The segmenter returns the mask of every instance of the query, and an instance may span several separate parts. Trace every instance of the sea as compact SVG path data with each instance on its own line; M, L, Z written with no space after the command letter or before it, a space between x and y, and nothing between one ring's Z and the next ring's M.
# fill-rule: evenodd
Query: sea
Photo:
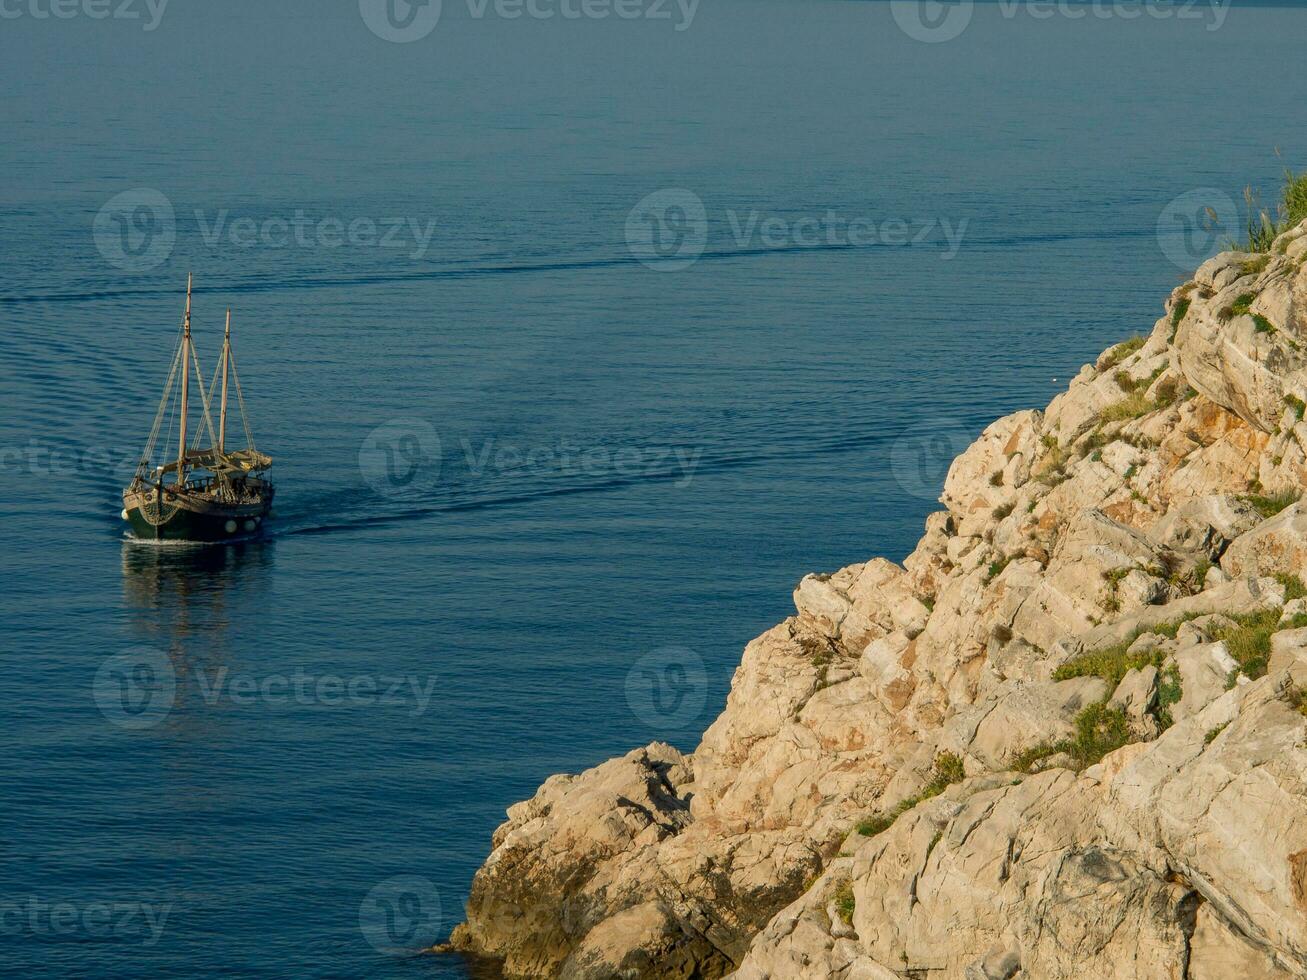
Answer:
M1272 206L1285 169L1307 167L1307 75L1297 70L1307 11L1293 6L1150 0L925 4L822 0L7 0L0 4L0 601L0 971L15 977L463 978L487 973L457 958L420 953L454 927L504 811L555 772L578 772L658 739L689 751L723 706L744 645L793 612L791 592L804 574L911 552L952 460L996 416L1045 404L1107 346L1153 328L1167 295L1204 259L1242 235L1252 196ZM200 431L228 308L248 433L274 461L275 512L257 537L217 547L160 546L129 540L120 501L153 427L181 323L188 274L201 381L192 383L191 432ZM176 403L161 411L158 453L176 452ZM246 444L233 393L228 440Z

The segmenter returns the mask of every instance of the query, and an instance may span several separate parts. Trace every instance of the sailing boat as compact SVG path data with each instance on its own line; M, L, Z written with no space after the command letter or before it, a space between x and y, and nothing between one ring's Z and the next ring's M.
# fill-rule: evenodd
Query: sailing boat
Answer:
M221 359L207 393L191 335L191 279L189 275L181 337L145 449L130 486L123 491L122 518L129 523L135 538L149 540L216 542L252 536L259 531L270 510L275 488L263 475L273 460L256 449L247 419L231 341L231 313L228 309ZM152 466L154 450L180 372L180 394L172 409L179 418L177 449L167 462ZM226 445L229 377L236 391L247 448L229 450ZM191 367L199 388L204 423L187 447ZM210 410L219 376L221 380L219 426L215 437ZM209 448L199 448L205 431L209 437Z

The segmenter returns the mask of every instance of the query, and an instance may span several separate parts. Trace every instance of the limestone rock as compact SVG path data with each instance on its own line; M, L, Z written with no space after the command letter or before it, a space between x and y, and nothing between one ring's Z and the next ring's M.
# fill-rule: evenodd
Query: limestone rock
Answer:
M510 807L509 820L494 833L494 851L474 880L466 924L452 937L456 947L504 959L508 970L526 974L554 975L575 952L585 933L583 925L598 925L605 917L590 889L605 877L605 865L633 848L643 851L682 831L690 822L689 803L679 792L693 775L685 757L670 746L655 743L576 776L551 776L532 800ZM578 889L578 873L589 875L589 882ZM641 917L641 928L648 930L650 917ZM656 943L666 938L667 932L649 938ZM514 910L511 916L501 913L506 907Z
M1013 620L1013 629L1045 649L1063 634L1083 632L1091 628L1095 620L1123 607L1119 591L1121 576L1128 576L1131 571L1160 563L1160 553L1143 535L1092 508L1078 514L1065 529L1047 569L1031 571L1027 594L1021 598ZM1132 605L1136 608L1147 603L1136 601Z
M1179 721L1199 712L1226 691L1230 685L1232 675L1238 668L1238 664L1230 654L1224 642L1193 645L1175 654L1175 662L1178 668L1182 685L1182 698L1172 709L1173 718Z
M1181 649L1200 644L1211 642L1223 632L1236 628L1236 621L1225 615L1217 613L1198 616L1182 624L1177 631L1176 642L1177 648Z
M1158 669L1151 665L1129 670L1113 693L1108 703L1109 708L1122 711L1130 721L1132 730L1144 737L1154 737L1157 732L1151 713L1157 701Z
M1176 644L1161 634L1150 632L1142 632L1128 647L1128 652L1132 654L1143 653L1156 650L1166 650L1173 649Z
M1186 500L1172 507L1148 532L1149 538L1161 546L1177 550L1199 553L1213 560L1219 558L1229 543L1261 522L1262 517L1250 502L1235 496L1217 494Z
M1006 476L1019 470L1009 466L1017 456L1027 461L1035 458L1043 415L1034 411L1024 411L1001 419L987 427L979 439L953 461L946 477L942 500L957 521L960 535L967 536L974 534L973 527L986 527L992 520L993 511L1013 497L1017 488L1005 482L994 482L995 473Z
M868 562L843 569L833 575L808 575L803 578L794 594L795 605L800 616L810 622L822 633L838 641L852 652L860 651L870 642L897 628L915 636L923 630L930 611L913 592L913 583L903 568L883 559L874 559Z
M800 928L815 900L802 898L774 919L754 941L737 977L843 976L856 967L924 971L944 976L1026 976L1066 980L1088 976L1130 980L1175 976L1177 964L1189 964L1190 976L1231 978L1307 976L1307 926L1299 878L1307 841L1307 807L1298 776L1307 770L1306 722L1283 702L1285 679L1268 677L1211 705L1207 714L1177 725L1155 742L1130 746L1078 778L1065 770L1048 771L1015 784L970 780L953 799L922 803L878 837L863 841L839 873L852 879L855 937L835 955L829 940ZM1231 735L1218 743L1205 740L1208 725L1225 722ZM802 963L819 964L823 972L794 971Z
M811 620L827 635L837 635L841 625L851 609L851 602L846 594L830 582L829 576L807 575L801 581L794 594L794 603L799 614Z
M1244 266L1254 257L1235 252L1218 255L1199 268L1194 280L1202 288L1190 293L1190 305L1174 336L1175 362L1189 384L1206 397L1229 410L1262 432L1270 433L1283 415L1285 393L1301 385L1303 359L1293 340L1302 328L1302 311L1296 262L1274 254L1261 272L1244 273ZM1233 316L1230 310L1243 295L1252 297L1250 314ZM1263 316L1272 329L1261 330L1251 314Z
M1290 601L1286 603L1283 609L1280 621L1282 625L1290 622L1299 615L1307 615L1307 598L1298 598Z
M1260 949L1245 936L1239 934L1213 910L1211 905L1205 903L1197 908L1194 931L1190 944L1188 980L1282 980L1293 975L1280 968Z
M1137 614L1097 626L1082 633L1078 638L1082 648L1092 650L1123 642L1151 628L1193 617L1216 613L1234 615L1241 615L1284 606L1284 587L1272 578L1241 578L1232 582L1195 595L1173 600L1162 606L1147 607Z
M1244 575L1297 574L1307 567L1307 504L1295 503L1236 538L1230 545L1221 561L1222 568L1232 576Z
M993 423L951 466L938 512L901 566L880 557L799 581L794 615L746 646L725 707L690 755L657 743L574 776L553 776L497 830L451 947L503 960L507 976L585 980L668 977L875 980L920 976L982 980L1307 977L1307 721L1299 707L1307 687L1307 629L1290 629L1307 600L1290 601L1285 577L1307 568L1307 503L1264 520L1249 496L1297 493L1307 476L1307 222L1261 257L1229 252L1206 263L1170 299L1145 340L1113 349L1083 369L1045 411L1020 412ZM1028 777L1007 770L1024 749L1071 736L1078 713L1102 701L1126 713L1133 741L1094 760L1052 754ZM1236 665L1222 637L1240 617L1270 611L1279 619L1264 677L1251 665L1228 687ZM1055 670L1078 656L1118 657L1126 647L1137 664L1111 692L1097 676L1053 682ZM936 769L948 752L958 755L969 778L937 794ZM1160 691L1172 694L1178 676L1181 696L1163 733L1154 716ZM889 829L864 837L855 824L906 807Z
M1268 665L1268 673L1275 673L1288 668L1296 661L1307 660L1307 628L1284 630L1271 635L1271 653Z
M1055 683L1033 684L1010 682L1002 685L976 705L959 712L945 727L945 743L980 760L988 770L1000 771L1008 767L1015 757L1025 750L1044 742L1053 742L1074 735L1074 717L1087 705L1105 698L1109 692L1105 683L1097 677L1082 677Z
M911 669L913 661L912 642L904 633L895 633L868 644L859 662L861 672L871 685L873 692L883 706L894 712L902 710L910 700L916 688L916 678Z

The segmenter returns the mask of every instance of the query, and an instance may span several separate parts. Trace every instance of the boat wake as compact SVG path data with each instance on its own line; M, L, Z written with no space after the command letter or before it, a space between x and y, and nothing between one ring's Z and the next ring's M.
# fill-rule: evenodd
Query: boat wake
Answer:
M647 260L633 255L609 255L500 263L473 260L463 265L455 264L409 272L363 272L345 275L248 278L227 280L211 286L196 289L196 293L272 293L295 290L333 289L591 270L640 266ZM1151 229L1118 229L1088 233L1046 233L967 238L967 251L1019 248L1082 241L1118 241L1151 237L1155 232ZM705 249L695 261L715 261L786 256L800 257L816 253L876 250L888 247L881 243L837 243L795 244ZM98 302L107 299L130 299L171 295L167 288L107 286L74 292L15 294L0 294L0 305Z
M196 541L192 540L140 538L128 531L123 531L120 539L131 546L150 549L187 550L197 550L239 544L268 539L273 536L268 533L257 532L253 534L227 538L220 541Z
M695 479L778 463L792 463L866 451L882 457L900 433L879 429L875 432L832 437L815 444L808 440L802 447L784 447L762 452L733 452L727 449L705 452L697 458L691 473L675 466L631 476L613 475L597 479L570 481L561 473L558 479L539 478L530 486L522 486L520 480L502 476L492 481L469 474L426 491L393 496L365 490L366 503L361 505L359 487L345 488L294 504L290 494L271 519L264 537L283 537L337 533L387 527L428 520L444 515L523 506L554 498L612 493L648 485L669 484L687 487ZM319 520L321 514L334 514L333 520Z

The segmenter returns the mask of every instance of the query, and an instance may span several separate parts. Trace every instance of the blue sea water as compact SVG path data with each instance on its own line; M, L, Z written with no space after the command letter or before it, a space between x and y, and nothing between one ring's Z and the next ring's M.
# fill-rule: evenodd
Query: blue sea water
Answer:
M397 44L374 32L378 4L178 0L133 19L21 0L0 19L0 493L5 667L0 706L0 961L11 976L465 977L467 964L403 951L452 927L503 811L554 772L578 770L657 738L689 749L722 706L743 644L791 612L790 591L804 573L910 551L952 456L998 414L1043 404L1105 346L1152 326L1165 295L1217 238L1200 227L1209 204L1235 235L1246 182L1272 193L1284 165L1303 165L1307 78L1294 70L1307 10L1259 6L1126 6L1084 17L981 3L957 38L935 44L911 38L885 3L711 0L658 17L543 17L448 0L429 34ZM263 539L219 549L154 548L126 542L117 499L148 431L177 332L187 272L195 272L195 335L208 371L231 306L241 378L258 447L276 457L277 513Z

